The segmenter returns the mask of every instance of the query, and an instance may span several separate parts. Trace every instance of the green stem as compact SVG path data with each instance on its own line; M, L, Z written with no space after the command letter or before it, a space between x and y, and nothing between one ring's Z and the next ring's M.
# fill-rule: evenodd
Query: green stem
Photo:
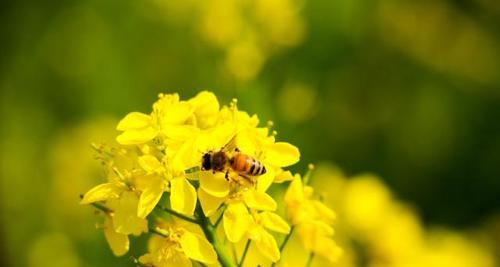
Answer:
M91 203L91 205L97 209L98 209L104 212L105 213L111 213L112 211L112 210L101 204L97 203Z
M225 209L225 206L224 208L223 206L222 211L219 217L216 221L214 225L214 228L218 228L217 227L221 221L222 221Z
M166 212L183 220L196 224L200 224L200 221L196 220L196 219L182 214L168 208L162 207L161 209Z
M242 257L238 266L240 267L243 266L244 261L248 251L251 241L250 239L249 239L246 244L243 252Z
M311 265L315 254L312 252L311 252L309 256L308 260L305 267L310 267Z
M219 240L217 236L215 227L211 224L208 218L204 215L200 205L198 204L195 211L198 216L200 221L199 224L205 235L207 239L213 246L218 256L218 260L222 267L236 267L235 263L231 259L220 240Z
M296 226L292 226L289 233L288 234L285 238L279 249L280 253L281 255L286 245L294 231L295 227ZM273 267L277 264L275 263L274 263L270 266Z
M162 237L169 237L165 234L160 232L153 228L149 228L149 230L150 232L158 235Z

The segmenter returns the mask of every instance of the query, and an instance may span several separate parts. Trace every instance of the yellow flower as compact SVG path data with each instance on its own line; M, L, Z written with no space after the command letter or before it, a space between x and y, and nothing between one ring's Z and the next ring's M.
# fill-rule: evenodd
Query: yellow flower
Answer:
M290 230L290 226L279 216L272 212L267 211L259 213L254 213L252 217L251 223L249 227L248 234L248 238L254 242L256 246L260 253L273 262L277 262L280 258L280 251L276 242L274 238L266 229L279 233L285 234L289 234Z
M124 145L135 145L147 143L159 135L175 139L181 137L180 133L184 133L186 123L193 113L193 106L186 101L179 101L179 94L160 94L159 99L153 106L153 112L149 115L138 112L132 112L126 115L117 125L117 130L124 132L117 137L117 143Z
M128 234L139 235L144 232L147 232L147 221L143 218L137 217L137 209L138 197L134 192L126 191L121 191L118 199L113 191L117 190L112 184L104 184L95 188L88 192L82 202L92 201L106 195L107 192L111 198L103 199L107 201L107 206L105 211L105 220L103 226L105 237L111 249L116 256L122 256L128 251L129 247ZM124 190L122 188L118 188L118 190Z
M191 259L206 264L214 264L217 260L217 255L212 246L204 237L180 227L170 227L168 231L161 229L156 229L161 235L155 235L151 237L148 248L149 252L138 259L141 263L158 267L168 267L172 266L181 267L187 267L192 266Z
M111 215L105 215L105 221L103 227L104 234L108 244L113 252L115 256L121 256L127 253L129 249L129 240L128 235L124 234L117 233L114 229L113 219Z
M334 212L321 202L314 199L313 188L309 186L305 186L302 181L300 175L295 175L286 192L284 198L287 208L287 213L293 225L297 228L298 232L301 237L306 250L313 252L326 258L331 262L337 261L340 256L342 251L331 238L335 232L331 225L336 216Z
M154 266L191 266L193 260L212 265L218 258L223 266L231 265L231 259L224 250L226 246L219 241L215 229L219 223L213 225L207 217L220 213L217 223L223 221L220 235L224 234L228 241L235 243L248 239L252 241L262 256L274 262L280 260L281 254L274 236L269 231L285 234L290 233L290 227L281 217L274 213L278 207L276 201L266 192L273 182L279 183L293 179L292 173L283 169L299 161L300 153L297 147L285 142L276 142L276 132L270 132L269 127L259 127L259 118L237 109L236 99L228 106L221 107L214 93L203 91L187 101L180 100L178 94L160 94L149 115L137 112L130 113L118 123L117 129L123 132L116 138L118 147L95 146L107 173L107 182L90 189L84 196L81 203L101 207L106 213L104 229L106 238L115 255L124 255L128 250L129 245L128 234L138 235L148 231L148 216L158 205L165 191L169 197L169 207L159 206L173 216L200 227L213 243L213 248L204 237L194 232L186 230L187 226L178 227L168 226L164 232L152 231L158 235L151 239L149 253L139 258L142 263ZM209 151L220 151L223 147L230 158L237 148L244 154L261 162L268 170L264 175L248 177L227 165L227 172L200 170L202 156ZM314 240L321 240L319 247L308 246L319 253L331 251L327 238L334 232L328 221L319 218L333 218L333 213L320 202L311 199L301 191L304 200L298 204L304 216L313 214L309 220L299 221L305 230L306 222L320 224L317 228L327 230L314 235ZM160 219L164 214L154 212L155 219Z

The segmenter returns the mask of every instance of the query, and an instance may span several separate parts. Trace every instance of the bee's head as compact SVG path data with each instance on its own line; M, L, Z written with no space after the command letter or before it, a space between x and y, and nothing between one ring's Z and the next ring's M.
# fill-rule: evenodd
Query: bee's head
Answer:
M211 165L211 153L204 153L202 157L202 170L210 170L212 166Z

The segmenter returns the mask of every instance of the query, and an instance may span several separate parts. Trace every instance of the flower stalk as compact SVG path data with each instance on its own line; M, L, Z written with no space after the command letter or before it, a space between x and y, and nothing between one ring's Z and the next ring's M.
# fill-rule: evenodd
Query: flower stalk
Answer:
M200 222L200 226L207 239L213 246L215 251L216 251L218 260L222 267L236 267L236 265L229 255L227 249L221 241L217 236L216 232L216 228L211 224L209 220L204 214L202 210L200 205L197 205L195 213L196 212L199 218Z

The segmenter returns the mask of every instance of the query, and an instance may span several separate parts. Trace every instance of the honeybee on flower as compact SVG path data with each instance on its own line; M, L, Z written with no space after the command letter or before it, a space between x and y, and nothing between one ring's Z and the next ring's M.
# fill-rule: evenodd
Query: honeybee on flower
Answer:
M189 100L181 100L178 94L160 94L158 101L153 104L151 113L131 112L118 123L117 128L121 133L115 138L119 146L96 145L95 148L106 170L107 181L89 190L81 200L81 204L91 204L105 213L104 234L115 255L123 255L129 251L129 235L153 234L149 253L139 258L141 264L156 266L191 266L192 259L210 265L217 261L223 266L233 266L244 263L246 251L239 260L229 253L230 247L241 241L247 241L246 252L251 243L266 261L279 262L283 248L269 231L281 234L286 238L292 230L287 221L277 214L279 204L266 192L273 183L281 183L292 180L293 176L285 168L299 161L300 155L299 149L289 143L276 141L276 132L270 130L270 126L259 127L259 118L238 109L236 99L228 105L221 106L213 93L204 91ZM162 223L162 230L147 228L152 223L157 224L173 217L192 224L196 229ZM223 230L217 231L220 222Z

